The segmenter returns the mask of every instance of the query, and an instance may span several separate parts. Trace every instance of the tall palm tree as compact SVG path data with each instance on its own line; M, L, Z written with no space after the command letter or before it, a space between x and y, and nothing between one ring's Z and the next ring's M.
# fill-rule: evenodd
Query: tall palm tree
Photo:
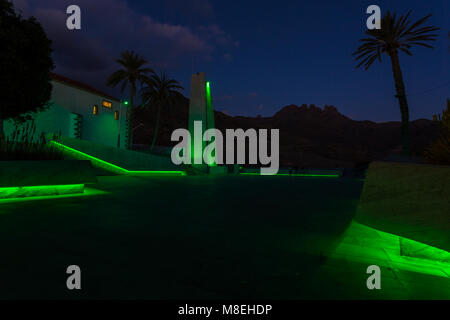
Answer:
M132 140L133 130L132 125L134 106L134 98L136 94L138 85L141 85L145 82L150 80L148 74L154 74L153 69L144 66L148 63L144 58L139 55L134 53L135 52L126 50L120 54L120 58L116 60L123 68L116 71L107 78L107 86L114 87L121 83L121 90L123 93L128 85L129 91L129 106L127 110L128 128L128 148L132 149Z
M403 154L409 155L411 148L409 128L409 110L407 101L406 92L399 60L399 51L411 56L412 54L410 50L412 46L423 46L429 48L434 48L428 43L436 40L437 34L432 33L440 29L433 26L421 26L430 18L431 14L426 16L413 23L408 19L410 15L411 11L405 15L398 18L388 11L381 20L381 29L367 30L366 35L370 37L361 39L362 44L353 55L358 57L354 58L361 61L357 66L357 69L363 65L366 71L377 59L381 62L381 58L383 53L387 54L390 58L391 62L396 91L396 97L399 102L402 121L402 138Z
M179 92L176 90L185 89L180 85L178 81L172 79L168 79L165 73L161 73L160 75L154 73L150 78L145 84L141 91L141 95L144 105L153 106L157 107L157 112L155 128L153 139L151 147L151 151L153 151L157 138L160 120L161 110L164 105L170 105L173 101L173 100Z

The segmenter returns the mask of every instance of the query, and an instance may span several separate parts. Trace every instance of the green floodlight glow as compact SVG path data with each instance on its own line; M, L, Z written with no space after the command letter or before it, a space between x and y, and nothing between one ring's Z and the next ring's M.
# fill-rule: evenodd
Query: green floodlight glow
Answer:
M350 226L345 232L342 240L331 255L331 257L364 264L368 263L386 267L390 267L394 266L396 269L446 278L450 277L450 253L441 249L403 237L385 232L354 222ZM409 256L401 254L401 242L407 243L409 250L423 252L427 252L427 258Z
M184 176L187 174L183 171L131 171L120 167L111 163L105 161L72 148L58 142L52 140L49 143L54 145L58 147L67 152L72 153L77 157L83 159L87 159L95 163L99 166L104 168L109 171L124 175L141 176Z
M338 178L341 176L337 174L290 174L276 174L272 176L290 176L309 177L315 177L334 178ZM258 173L240 173L240 175L244 175L261 176L265 176Z
M85 188L83 183L76 185L66 185L44 186L7 187L0 189L0 196L1 194L0 204L31 201L40 200L44 200L65 198L100 195L107 194L106 192L91 188Z
M123 101L124 106L125 105L129 105L129 101Z
M40 186L28 186L8 187L4 187L0 188L0 199L16 197L26 197L36 195L56 195L72 193L82 193L84 190L84 184L77 184L73 185L62 185Z

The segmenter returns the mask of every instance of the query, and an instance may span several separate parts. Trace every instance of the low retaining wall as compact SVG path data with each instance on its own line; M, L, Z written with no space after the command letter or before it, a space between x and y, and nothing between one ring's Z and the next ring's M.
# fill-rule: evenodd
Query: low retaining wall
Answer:
M0 188L11 187L38 186L71 185L96 183L97 181L93 167L89 161L65 160L56 160L54 161L0 161Z
M0 188L0 199L22 198L35 197L40 197L61 195L80 194L84 192L85 184L79 184L75 185L61 185L49 186L27 187L28 186L20 187L14 187Z
M445 250L450 252L450 167L419 164L384 162L375 162L370 164L355 218L356 221L379 230L391 233ZM424 254L419 247L409 248L407 243L403 243L402 252L407 255L420 257Z

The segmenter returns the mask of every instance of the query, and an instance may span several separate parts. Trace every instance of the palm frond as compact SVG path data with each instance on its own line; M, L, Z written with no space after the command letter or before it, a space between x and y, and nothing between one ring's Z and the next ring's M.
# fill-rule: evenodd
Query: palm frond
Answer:
M381 29L368 30L364 33L368 36L359 40L361 44L358 48L352 55L355 56L355 60L359 62L356 68L363 66L367 70L373 63L377 59L381 62L382 53L391 54L398 50L408 55L412 55L411 46L421 46L429 48L434 48L429 42L437 40L438 35L433 33L441 29L433 26L422 26L432 15L428 15L413 23L409 20L411 11L397 18L396 13L392 14L388 11L383 17L381 23Z

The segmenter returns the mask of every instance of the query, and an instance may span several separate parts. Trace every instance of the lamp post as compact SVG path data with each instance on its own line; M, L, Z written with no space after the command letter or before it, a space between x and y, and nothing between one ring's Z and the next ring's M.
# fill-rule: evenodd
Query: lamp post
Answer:
M126 100L121 100L120 104L119 115L119 119L118 136L118 147L120 150L121 140L120 142L121 136L121 130L122 112L122 104L126 106L128 106L129 102Z

